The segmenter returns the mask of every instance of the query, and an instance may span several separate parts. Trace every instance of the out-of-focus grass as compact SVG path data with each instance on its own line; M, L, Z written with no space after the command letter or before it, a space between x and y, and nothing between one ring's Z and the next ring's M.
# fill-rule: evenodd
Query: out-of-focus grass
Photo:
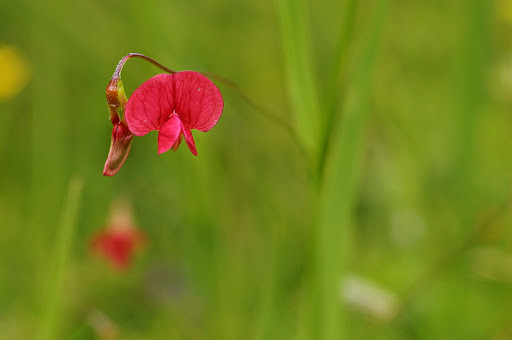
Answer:
M29 84L0 107L0 338L34 338L42 319L40 301L48 292L45 285L55 243L70 178L77 175L85 182L74 241L62 273L61 310L53 338L95 339L90 315L105 315L119 330L121 339L297 339L310 339L324 330L327 338L340 334L345 338L410 339L455 338L477 339L510 337L511 291L507 273L512 218L507 207L464 247L458 245L509 197L512 171L510 125L512 52L508 41L512 28L502 2L392 1L387 13L377 9L378 2L331 1L303 2L306 12L289 1L285 11L274 1L138 1L40 2L26 0L0 3L0 43L15 47L25 56L31 71ZM330 114L336 115L327 148L325 188L332 203L324 221L332 232L326 236L331 251L344 255L341 261L319 258L318 219L322 204L310 162L323 157L304 158L287 132L245 102L237 93L219 82L226 104L219 124L208 133L195 133L199 156L194 157L185 149L156 156L156 133L135 140L127 163L113 179L100 175L111 139L104 89L119 59L128 52L142 52L171 68L212 72L233 80L256 102L295 127L295 112L299 109L303 122L296 132L306 143L317 143ZM136 222L149 237L149 245L128 272L117 273L88 252L89 237L106 223L110 203L121 196L133 203ZM366 309L341 298L346 275L362 277L403 302L399 314L377 318L378 299L372 300ZM159 70L139 60L130 62L122 75L128 94ZM281 21L285 15L300 32L299 41L283 39ZM316 295L317 265L322 265L328 287ZM372 53L370 31L379 30L380 41ZM329 311L345 305L343 315ZM379 26L380 16L388 17L385 25ZM427 276L437 262L441 268ZM345 245L349 231L352 246Z
M319 216L317 240L317 252L320 307L320 333L322 339L335 339L347 333L348 326L344 311L340 311L341 303L331 297L339 291L340 275L347 275L348 269L350 252L353 248L352 241L352 211L354 207L355 193L360 181L361 156L368 118L368 102L369 86L376 57L379 39L384 26L384 21L387 15L388 1L382 0L373 8L370 29L359 60L356 67L352 84L348 89L347 99L342 118L332 121L337 123L331 130L335 135L332 139L332 144L326 157L327 164L323 175L319 206Z
M290 100L290 105L293 109L294 125L300 138L300 142L304 145L312 161L316 159L319 152L319 146L320 134L325 123L324 115L319 114L321 107L319 102L317 80L316 73L314 69L310 25L309 10L306 1L301 1L276 0L280 19L283 45L284 63L287 75Z
M56 338L57 328L62 317L60 311L62 294L62 290L64 286L64 279L67 272L67 266L73 244L80 200L80 196L83 184L79 179L73 178L70 182L65 204L62 211L62 219L59 226L57 236L54 240L56 244L54 253L50 258L51 266L47 272L49 276L48 283L45 287L48 293L42 304L41 322L38 331L37 338L43 340Z

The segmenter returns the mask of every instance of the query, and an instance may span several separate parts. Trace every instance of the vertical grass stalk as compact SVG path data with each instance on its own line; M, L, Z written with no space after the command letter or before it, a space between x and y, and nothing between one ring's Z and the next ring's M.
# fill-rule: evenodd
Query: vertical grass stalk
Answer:
M36 338L40 340L47 340L56 339L56 328L59 318L59 314L66 270L72 247L74 236L80 198L83 184L80 179L74 178L69 182L69 187L60 225L57 234L57 238L55 244L55 253L53 257L53 266L49 273L48 287L46 291L47 295L43 302L44 302L39 333Z
M338 107L341 101L339 97L343 97L343 85L342 76L346 70L346 62L349 47L353 39L354 34L355 20L357 5L357 0L347 0L345 6L339 34L338 41L332 66L326 87L326 99L325 97L326 104L325 111L326 117L324 125L322 127L322 134L320 144L317 170L320 177L323 171L328 150L330 144L332 129L336 123L335 118Z
M467 14L467 21L461 53L461 65L458 86L460 90L458 98L458 115L457 119L458 141L454 178L455 187L454 194L454 201L458 209L458 214L462 217L460 226L464 228L473 222L473 213L475 209L474 181L475 171L475 144L477 133L478 118L485 99L485 84L486 68L488 63L491 32L491 26L492 2L485 0L476 0L467 3L465 7ZM460 200L459 197L466 197L466 200Z
M342 273L346 270L348 253L351 247L350 242L350 234L351 214L357 187L362 148L368 115L368 98L370 81L376 55L377 46L383 26L385 15L388 9L388 0L379 0L369 21L371 25L368 36L362 47L362 54L354 74L354 78L347 94L347 100L345 104L343 120L338 120L338 125L333 127L333 144L327 157L325 173L321 192L317 241L317 290L319 304L318 315L319 326L317 339L342 339L341 335L346 333L345 329L346 323L341 306L339 294L339 286Z
M296 127L299 137L312 159L315 159L318 152L318 142L322 126L319 109L319 103L311 51L312 51L310 38L308 11L305 0L276 0L279 12L282 35L284 57L287 76L289 95L291 99L291 105L295 115Z

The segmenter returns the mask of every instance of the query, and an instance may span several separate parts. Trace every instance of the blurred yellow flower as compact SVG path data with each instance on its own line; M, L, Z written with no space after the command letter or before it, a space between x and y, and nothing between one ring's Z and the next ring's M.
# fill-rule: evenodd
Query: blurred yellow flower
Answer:
M508 24L512 25L512 0L501 0L498 2L498 6L496 6L498 13Z
M27 81L29 72L28 71L28 65L20 52L16 48L6 45L0 45L0 101L6 100L17 94L25 85Z

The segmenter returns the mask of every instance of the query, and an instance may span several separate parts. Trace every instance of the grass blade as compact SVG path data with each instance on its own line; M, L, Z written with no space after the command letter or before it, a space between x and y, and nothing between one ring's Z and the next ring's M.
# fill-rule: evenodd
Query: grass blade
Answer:
M338 134L334 136L332 147L327 159L325 175L321 194L320 223L318 227L317 248L318 291L320 302L318 319L320 335L317 339L339 339L344 327L343 317L338 296L338 287L340 280L340 270L346 269L347 261L347 254L350 248L349 235L351 209L353 204L358 178L361 150L368 114L366 107L371 74L374 63L378 43L388 5L388 0L380 0L372 17L369 35L363 49L363 54L355 74L355 79L348 93L343 119L340 126L335 126L338 130Z
M319 151L318 170L319 176L323 171L330 143L332 131L332 127L336 124L335 120L335 116L341 101L340 96L342 95L343 87L342 79L346 68L346 64L348 49L353 39L357 6L357 0L347 0L344 11L344 16L342 21L336 50L331 75L326 88L327 94L325 99L327 104L325 109L326 115L326 120L323 126L323 134Z
M65 276L67 264L70 254L75 233L75 229L79 203L83 184L81 180L73 177L70 182L61 222L57 235L55 252L53 260L53 269L50 273L47 298L43 307L40 329L37 339L44 340L56 339L56 327L59 316L59 309L61 302L61 293L63 290L63 284Z
M458 101L457 131L458 135L456 161L453 175L455 187L453 200L457 207L459 215L464 217L460 226L465 227L473 221L476 201L473 194L476 189L474 182L476 165L475 158L475 149L477 138L478 119L481 113L482 106L485 102L485 80L488 63L491 32L492 2L483 0L469 2L466 7L467 13L466 33L463 41L458 83L459 92ZM459 197L466 197L470 200L460 200Z
M309 19L306 14L308 12L305 0L277 0L279 12L284 50L285 65L287 74L288 86L292 109L295 115L296 126L298 134L309 154L315 159L320 134L321 120L319 112L319 103L312 59L308 25Z

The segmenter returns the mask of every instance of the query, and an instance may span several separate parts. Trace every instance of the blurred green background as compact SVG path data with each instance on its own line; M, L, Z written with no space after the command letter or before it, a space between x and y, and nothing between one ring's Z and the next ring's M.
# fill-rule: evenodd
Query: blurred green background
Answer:
M512 339L512 215L510 207L512 162L512 1L503 0L234 1L42 1L0 1L0 339ZM224 113L217 126L208 133L194 131L199 157L192 156L186 147L157 156L156 132L134 140L130 156L121 171L112 178L101 176L110 143L111 130L104 90L119 60L129 52L144 53L172 69L210 72L234 81L258 108L251 105L233 88L217 81L225 100ZM89 241L94 234L108 225L111 204L121 199L130 202L137 227L147 236L148 242L128 269L120 272L90 252ZM122 76L128 94L160 70L136 58L127 63Z

